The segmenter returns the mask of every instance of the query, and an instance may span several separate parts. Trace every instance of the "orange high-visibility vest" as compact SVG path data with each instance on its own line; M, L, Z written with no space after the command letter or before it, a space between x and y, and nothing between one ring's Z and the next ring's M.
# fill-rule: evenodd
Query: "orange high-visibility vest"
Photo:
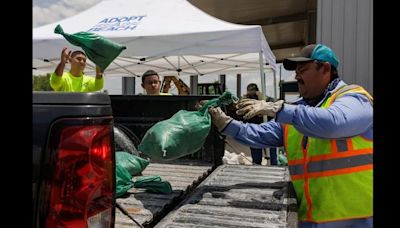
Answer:
M373 142L359 135L347 138L331 139L325 139L310 137L306 137L295 129L292 125L284 125L284 145L287 155L290 174L297 197L299 207L298 216L300 221L323 222L369 217L373 215ZM368 97L372 104L372 98L361 86L350 85L343 87L336 92L330 95L323 103L320 107L326 109L333 103L335 99L348 93L361 93Z

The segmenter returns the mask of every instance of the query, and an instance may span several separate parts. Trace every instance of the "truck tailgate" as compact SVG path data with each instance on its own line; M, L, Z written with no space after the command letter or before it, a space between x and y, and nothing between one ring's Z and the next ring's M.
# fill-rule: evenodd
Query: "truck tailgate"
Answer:
M182 162L178 164L172 164L150 163L147 168L143 171L142 175L159 175L164 180L169 181L174 192L170 194L156 194L144 192L142 189L137 189L133 188L128 192L129 196L126 198L120 198L116 200L134 219L144 226L148 226L159 219L167 213L181 201L186 195L189 192L203 180L204 180L212 169L212 165L210 163L196 162ZM116 211L115 228L129 227L138 227L129 217L125 215L117 208Z
M223 165L219 167L188 196L174 211L169 214L157 224L156 228L167 227L258 227L297 227L297 222L296 201L294 193L289 181L289 176L287 168L281 167L253 166L235 165ZM280 197L273 196L274 192L278 195L283 192L285 193ZM285 187L289 191L283 191Z

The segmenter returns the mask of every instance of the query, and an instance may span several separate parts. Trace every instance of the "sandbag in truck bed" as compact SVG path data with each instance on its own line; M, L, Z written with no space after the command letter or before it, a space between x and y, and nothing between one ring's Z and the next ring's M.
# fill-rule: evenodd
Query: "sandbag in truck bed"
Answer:
M213 107L227 105L237 101L238 99L229 92L225 92L224 94L217 98L210 100L198 111L194 111L180 110L170 118L166 120L158 122L147 131L138 147L139 151L154 159L163 160L172 160L197 152L203 145L208 135L211 128L211 117L208 111L208 107L213 106Z

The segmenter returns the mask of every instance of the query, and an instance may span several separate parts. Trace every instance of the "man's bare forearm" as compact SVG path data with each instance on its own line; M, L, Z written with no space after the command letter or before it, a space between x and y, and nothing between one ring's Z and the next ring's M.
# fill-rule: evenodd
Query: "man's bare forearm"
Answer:
M56 75L61 77L63 74L65 66L65 63L64 62L60 62L57 66L55 72Z

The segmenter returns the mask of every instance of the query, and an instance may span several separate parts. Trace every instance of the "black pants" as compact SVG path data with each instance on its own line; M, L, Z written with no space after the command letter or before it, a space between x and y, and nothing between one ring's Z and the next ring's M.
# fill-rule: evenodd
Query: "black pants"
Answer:
M262 149L256 148L250 148L251 152L251 155L253 164L257 164L261 165L263 154L263 153Z

